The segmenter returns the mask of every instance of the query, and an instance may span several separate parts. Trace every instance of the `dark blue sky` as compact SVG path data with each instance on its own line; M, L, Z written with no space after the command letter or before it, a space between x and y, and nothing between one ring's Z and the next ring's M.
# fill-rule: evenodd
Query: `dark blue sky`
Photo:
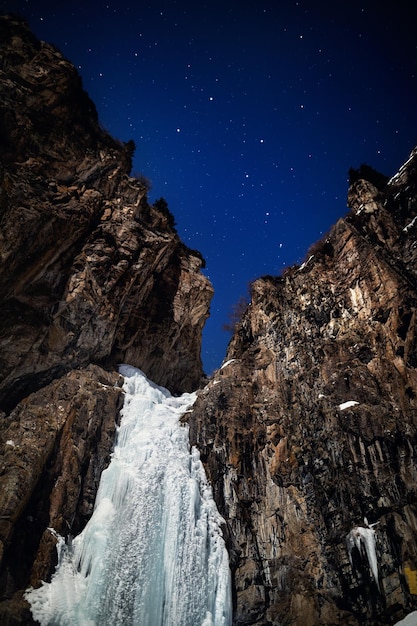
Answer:
M234 303L247 294L248 283L261 274L279 274L286 265L302 262L310 245L346 213L347 171L366 162L391 177L417 143L417 38L414 31L417 20L417 7L404 0L393 3L226 0L220 1L78 2L30 0L0 1L1 10L23 14L37 37L55 44L80 71L84 86L96 105L102 125L117 139L136 141L133 174L140 173L152 180L151 202L163 195L176 219L178 232L186 244L202 252L215 293L203 340L203 361L207 374L221 364L230 335L222 328Z

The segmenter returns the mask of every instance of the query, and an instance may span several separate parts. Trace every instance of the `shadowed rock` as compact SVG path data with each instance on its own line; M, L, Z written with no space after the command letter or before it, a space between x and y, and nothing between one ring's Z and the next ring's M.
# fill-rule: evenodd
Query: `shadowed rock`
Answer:
M116 364L126 362L142 369L153 381L169 388L172 393L195 390L204 380L201 359L201 331L207 317L213 289L200 270L204 262L200 254L187 248L176 233L173 219L165 203L148 204L146 180L129 177L134 146L116 141L100 128L95 107L83 89L77 70L52 46L36 40L21 20L4 16L0 18L0 336L0 600L0 622L4 625L32 623L28 605L21 597L28 584L38 585L52 574L56 560L55 531L65 536L79 532L91 515L101 472L109 462L122 395Z
M417 383L416 307L417 303L416 223L417 207L417 150L382 192L366 179L357 179L348 191L350 213L336 224L322 241L314 245L303 266L291 268L280 277L265 276L252 283L251 300L237 325L228 348L225 363L199 395L190 419L191 442L200 448L226 528L234 573L236 624L318 626L328 624L391 624L417 605L417 471L416 467ZM365 527L374 524L378 577L376 581L363 544L347 549L346 540L354 529Z
M81 80L73 66L52 46L36 41L20 21L3 17L0 22L2 59L0 107L1 118L0 219L0 293L2 312L0 331L0 407L8 411L29 392L44 385L69 370L93 362L113 367L119 362L128 362L141 368L151 379L175 392L195 389L201 384L203 373L200 355L201 331L207 315L213 291L209 280L201 274L202 257L182 244L173 226L169 211L148 204L144 182L128 176L131 165L132 145L115 141L99 127L95 107L82 88Z

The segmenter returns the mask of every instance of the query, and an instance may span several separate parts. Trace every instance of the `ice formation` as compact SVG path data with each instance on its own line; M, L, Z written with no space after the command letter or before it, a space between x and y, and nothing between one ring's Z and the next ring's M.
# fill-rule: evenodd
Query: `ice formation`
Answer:
M366 556L369 565L374 579L379 589L380 588L379 583L377 558L376 551L375 532L374 528L375 524L368 525L366 518L365 519L366 528L358 526L352 529L347 536L346 541L351 566L353 565L352 552L355 547L356 547L362 557Z
M180 425L179 418L194 402L196 394L185 394L177 398L171 396L168 391L149 382L141 371L128 366L121 366L121 372L125 378L125 401L115 447L109 467L103 472L93 515L83 532L71 542L58 541L59 563L51 582L25 592L34 617L43 626L229 626L232 620L230 575L228 557L220 527L222 520L217 510L197 450L188 448L188 427Z
M417 611L414 611L406 616L404 619L396 623L394 626L417 626Z

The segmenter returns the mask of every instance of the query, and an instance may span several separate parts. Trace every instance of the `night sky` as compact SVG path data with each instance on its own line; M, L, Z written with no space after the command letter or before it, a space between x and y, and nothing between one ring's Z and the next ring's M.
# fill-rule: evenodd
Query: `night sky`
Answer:
M393 2L330 2L238 0L206 1L66 2L35 0L0 2L2 12L15 12L25 17L36 36L56 45L80 72L85 88L96 105L101 123L115 138L137 144L132 173L146 176L151 182L150 201L164 196L176 220L178 232L185 243L203 254L207 264L205 271L213 283L215 294L203 338L203 363L207 374L222 363L230 336L223 328L234 304L247 294L251 280L265 274L279 274L285 266L302 262L310 245L321 237L346 211L348 169L366 163L392 177L417 143L417 56L416 45L417 3L404 0Z

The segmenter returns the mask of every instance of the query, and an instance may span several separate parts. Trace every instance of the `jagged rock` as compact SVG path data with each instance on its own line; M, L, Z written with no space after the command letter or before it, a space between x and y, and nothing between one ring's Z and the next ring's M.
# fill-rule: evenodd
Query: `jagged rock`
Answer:
M91 364L86 370L74 370L27 397L0 424L0 562L2 566L0 581L0 620L2 624L31 623L26 602L22 598L22 591L30 584L36 586L50 577L56 564L56 532L66 536L70 531L73 535L81 530L91 515L102 470L107 466L115 433L117 415L122 402L121 377L116 373L109 373Z
M363 179L355 180L348 193L351 212L337 223L323 240L313 246L303 266L291 268L280 277L265 276L252 283L251 300L230 341L225 363L200 393L190 419L191 442L200 448L220 511L224 517L234 577L236 624L318 626L328 624L391 624L417 605L417 472L416 463L417 391L417 352L416 339L417 271L415 238L417 219L417 149L403 168L382 190ZM353 530L374 523L378 580L374 576L362 543L345 542Z
M204 381L201 359L201 334L213 292L210 282L200 271L204 261L199 253L182 244L165 201L148 204L146 180L129 177L134 144L116 141L100 128L95 107L83 89L76 69L54 47L35 39L21 19L0 15L0 297L2 313L0 323L0 601L0 622L5 625L32 623L23 592L29 584L38 585L52 574L56 559L54 531L65 536L79 532L90 517L101 473L107 465L113 443L121 395L117 364L127 362L142 369L152 380L173 392L192 391Z
M224 521L233 572L236 625L389 625L417 605L416 411L417 407L416 294L416 152L389 183L365 166L352 173L348 198L351 212L311 249L307 262L279 277L264 276L253 283L251 301L230 342L225 363L201 392L190 417L190 441L199 447ZM143 181L129 177L133 146L115 141L99 127L95 108L83 90L78 74L56 49L35 39L20 20L0 17L0 287L2 314L0 325L0 559L0 622L5 625L32 623L22 590L51 576L55 560L55 536L48 528L65 535L81 530L91 513L100 475L109 460L122 394L115 365L122 360L142 368L153 380L174 392L195 389L203 379L200 356L201 329L207 314L213 288L200 272L202 258L179 240L164 201L149 206Z
M44 385L72 368L86 367L91 361L113 367L120 362L128 362L141 368L151 379L175 392L193 390L201 384L203 373L200 355L202 327L207 317L213 291L209 280L200 273L203 262L200 254L187 248L179 239L165 203L148 204L144 181L128 177L131 166L132 142L124 144L113 139L100 128L94 106L82 88L81 80L74 67L53 47L34 38L20 20L3 16L0 20L1 61L0 74L0 291L2 310L0 333L0 408L7 412L29 392Z

